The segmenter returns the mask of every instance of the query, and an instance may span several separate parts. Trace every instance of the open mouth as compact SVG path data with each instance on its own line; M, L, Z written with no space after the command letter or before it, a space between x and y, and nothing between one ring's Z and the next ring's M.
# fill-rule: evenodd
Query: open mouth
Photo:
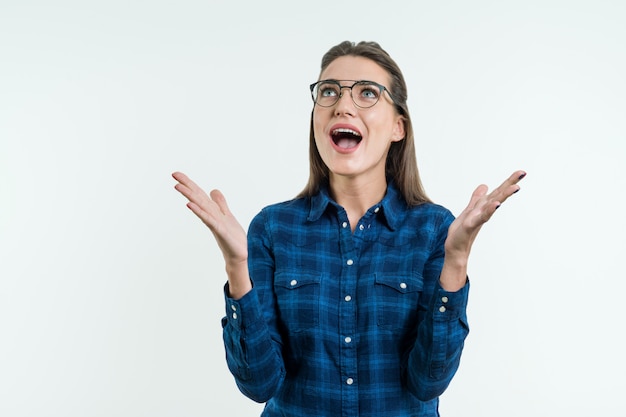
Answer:
M362 136L357 132L351 129L345 128L336 128L331 133L331 137L336 146L343 149L349 149L357 147L361 140L362 140Z

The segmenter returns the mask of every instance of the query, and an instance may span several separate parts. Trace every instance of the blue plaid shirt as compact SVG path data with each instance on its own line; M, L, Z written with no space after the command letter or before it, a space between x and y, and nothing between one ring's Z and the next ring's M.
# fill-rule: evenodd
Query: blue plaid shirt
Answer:
M366 212L352 232L344 209L330 198L326 188L312 198L302 198L265 207L252 221L249 230L249 268L254 288L239 300L231 299L225 286L226 316L222 321L227 364L243 394L258 402L266 402L262 416L343 416L399 417L404 416L438 416L438 396L443 393L458 368L464 341L468 333L466 310L469 285L454 293L444 291L439 284L447 230L454 217L447 209L431 203L409 208L395 186L389 184L385 198Z

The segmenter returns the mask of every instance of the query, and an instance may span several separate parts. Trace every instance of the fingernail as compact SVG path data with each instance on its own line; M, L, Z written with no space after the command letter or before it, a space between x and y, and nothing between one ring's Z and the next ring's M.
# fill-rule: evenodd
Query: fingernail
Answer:
M514 194L520 191L520 188L519 188L512 193Z
M518 178L519 180L523 179L526 175L526 173L521 174Z
M497 205L495 209L497 210L501 205L499 205L501 204Z

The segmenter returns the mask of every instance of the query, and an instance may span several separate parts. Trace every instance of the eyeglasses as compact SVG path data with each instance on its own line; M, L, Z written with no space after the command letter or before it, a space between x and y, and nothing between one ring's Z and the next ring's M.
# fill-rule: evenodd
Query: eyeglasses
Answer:
M384 86L375 82L363 80L356 81L350 86L342 86L339 80L321 80L310 85L310 88L313 101L318 105L324 107L330 107L337 103L342 94L342 90L346 88L350 89L350 95L355 105L360 108L369 108L373 106L378 102L384 91L386 90L393 102L393 98L388 89Z

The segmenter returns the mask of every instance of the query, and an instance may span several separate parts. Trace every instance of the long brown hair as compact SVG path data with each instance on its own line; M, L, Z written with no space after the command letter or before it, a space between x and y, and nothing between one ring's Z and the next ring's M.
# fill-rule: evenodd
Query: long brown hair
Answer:
M387 71L391 77L390 94L393 99L397 111L404 117L405 131L406 137L402 140L391 144L386 160L386 176L396 184L409 206L414 206L430 201L423 188L419 174L416 157L413 130L407 103L407 87L401 71L397 64L390 56L378 43L362 41L358 43L345 41L329 49L322 58L320 75L335 59L347 55L367 58L375 62ZM313 109L311 114L309 148L310 173L307 185L297 197L309 197L318 193L321 186L329 182L329 170L322 160L315 143L313 124Z

